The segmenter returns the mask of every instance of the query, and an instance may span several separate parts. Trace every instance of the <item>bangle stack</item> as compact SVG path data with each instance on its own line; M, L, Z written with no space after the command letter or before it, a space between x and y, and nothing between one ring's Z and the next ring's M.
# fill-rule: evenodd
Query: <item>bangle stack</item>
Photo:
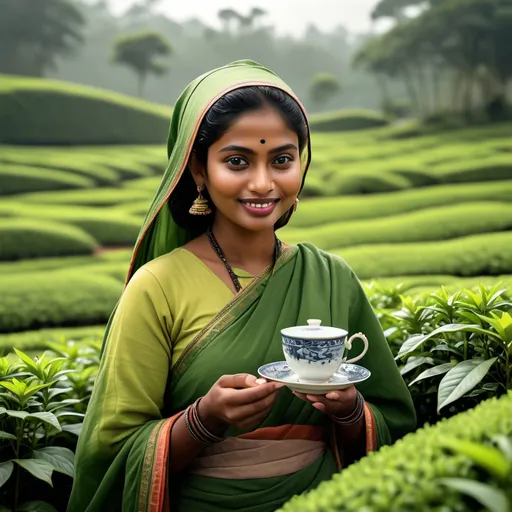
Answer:
M340 417L336 415L330 415L331 419L337 424L343 426L350 426L356 424L361 421L364 415L364 398L358 390L357 392L356 399L356 403L353 412L348 415L349 416Z
M189 433L190 433L191 437L199 443L206 446L220 442L226 439L225 437L217 436L211 433L201 422L198 414L197 407L201 399L200 398L187 408L184 414L185 423Z

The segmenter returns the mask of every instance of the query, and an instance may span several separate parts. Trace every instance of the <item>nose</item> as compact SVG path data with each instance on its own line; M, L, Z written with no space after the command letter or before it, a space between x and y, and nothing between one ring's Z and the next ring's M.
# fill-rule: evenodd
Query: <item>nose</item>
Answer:
M272 180L271 172L265 164L264 164L253 167L250 174L250 180L248 186L248 190L251 192L262 195L268 194L270 192L274 189L274 184Z

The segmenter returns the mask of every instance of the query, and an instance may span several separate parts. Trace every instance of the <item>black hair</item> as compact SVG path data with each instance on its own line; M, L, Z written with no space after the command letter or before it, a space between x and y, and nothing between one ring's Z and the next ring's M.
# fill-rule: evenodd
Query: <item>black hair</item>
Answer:
M308 131L307 122L302 110L296 101L284 91L275 87L265 86L248 86L233 90L222 97L212 105L201 122L192 150L200 163L206 168L209 147L222 137L233 123L241 114L261 109L269 106L275 109L292 130L298 135L300 155L308 143ZM189 210L194 200L198 195L196 186L188 166L179 181L169 200L169 207L174 220L179 226L189 231L193 236L197 236L205 231L212 221L214 215L200 216L189 215ZM292 207L276 222L275 229L282 227L287 223L292 213ZM209 201L210 207L214 212L215 208L205 188L202 193Z

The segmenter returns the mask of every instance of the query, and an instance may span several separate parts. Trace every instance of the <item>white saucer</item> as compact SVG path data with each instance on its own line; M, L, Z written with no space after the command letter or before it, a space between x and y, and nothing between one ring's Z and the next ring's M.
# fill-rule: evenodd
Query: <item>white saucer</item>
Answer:
M325 394L331 391L340 390L344 389L354 384L362 382L366 380L371 376L371 372L367 369L361 366L353 364L342 364L338 370L329 381L318 383L309 383L300 382L297 375L291 370L285 361L280 361L264 365L258 369L258 374L267 380L284 384L293 391L306 394Z

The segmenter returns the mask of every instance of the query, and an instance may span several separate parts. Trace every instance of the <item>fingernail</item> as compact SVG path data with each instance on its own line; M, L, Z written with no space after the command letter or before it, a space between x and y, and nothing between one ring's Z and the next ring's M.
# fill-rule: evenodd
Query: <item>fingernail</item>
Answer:
M267 382L266 379L260 378L256 380L255 383L259 385L264 384Z

